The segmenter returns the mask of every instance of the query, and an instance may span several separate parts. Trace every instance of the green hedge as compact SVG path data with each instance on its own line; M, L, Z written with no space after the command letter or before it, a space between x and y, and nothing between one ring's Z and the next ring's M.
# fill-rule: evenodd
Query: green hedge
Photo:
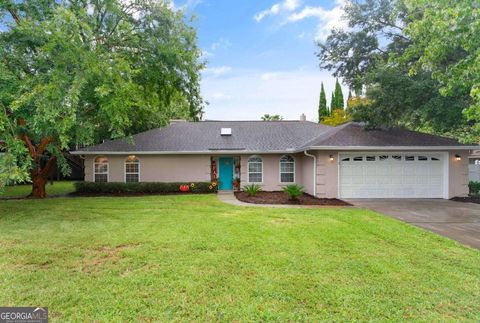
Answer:
M75 191L78 193L112 194L121 193L150 193L155 194L180 192L180 185L189 185L191 189L186 193L213 193L217 191L218 186L208 182L182 182L184 183L176 182L144 182L134 183L112 182L105 183L87 182L75 182Z
M472 194L476 195L480 194L480 182L469 181L469 190L470 194Z

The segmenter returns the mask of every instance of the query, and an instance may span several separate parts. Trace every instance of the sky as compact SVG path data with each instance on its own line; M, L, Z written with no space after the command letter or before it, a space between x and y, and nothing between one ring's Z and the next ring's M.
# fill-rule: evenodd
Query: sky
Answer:
M302 113L306 113L307 119L316 122L321 81L324 82L328 103L336 81L330 72L319 68L319 61L315 54L319 50L315 42L325 40L332 27L342 27L346 24L342 19L342 4L344 0L329 1L325 0L264 0L260 1L250 0L237 1L229 0L188 0L182 3L178 0L174 4L183 6L187 14L196 16L193 26L197 28L200 46L207 62L207 67L202 74L202 96L210 103L205 109L204 119L217 120L259 120L263 114L280 114L285 120L297 120ZM348 88L342 85L345 98L348 93Z

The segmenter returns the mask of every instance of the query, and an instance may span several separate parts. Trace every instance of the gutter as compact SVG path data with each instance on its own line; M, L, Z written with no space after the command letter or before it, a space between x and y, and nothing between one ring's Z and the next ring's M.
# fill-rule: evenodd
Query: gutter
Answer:
M69 152L73 155L145 155L185 155L208 154L216 155L227 154L285 154L300 153L309 150L319 150L338 151L342 152L349 151L426 151L452 151L475 150L480 150L480 146L309 146L298 149L275 150L265 151L231 150L214 150L192 151L85 151L79 150Z
M313 193L314 197L316 197L316 163L316 156L308 153L306 149L304 152L304 153L306 156L314 158L313 159Z

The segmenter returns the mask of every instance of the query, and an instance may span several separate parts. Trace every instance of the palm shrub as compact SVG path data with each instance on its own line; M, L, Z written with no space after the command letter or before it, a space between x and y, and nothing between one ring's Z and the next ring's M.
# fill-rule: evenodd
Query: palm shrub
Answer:
M243 190L248 194L246 195L253 197L254 195L255 197L257 193L261 191L261 189L260 185L256 184L248 184L243 187Z
M299 197L303 195L304 191L304 187L296 184L291 184L289 185L288 185L283 188L283 192L288 196L290 200L298 200Z

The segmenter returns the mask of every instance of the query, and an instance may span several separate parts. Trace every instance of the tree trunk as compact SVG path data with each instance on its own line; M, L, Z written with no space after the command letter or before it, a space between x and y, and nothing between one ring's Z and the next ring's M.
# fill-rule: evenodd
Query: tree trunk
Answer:
M47 196L46 191L46 185L48 181L48 177L51 171L56 164L56 157L52 156L47 162L45 166L42 169L39 161L37 164L37 167L34 168L31 173L32 187L32 191L29 197L36 198L44 198Z
M47 196L45 186L48 181L48 177L53 168L56 164L56 157L52 155L42 169L42 160L43 154L49 144L53 142L54 138L50 136L42 138L38 145L34 145L27 134L23 134L19 136L24 142L28 150L33 162L31 173L32 187L32 191L28 197L39 198L44 198ZM19 125L24 125L27 123L22 119L18 120Z
M43 176L42 172L38 172L36 171L31 174L32 186L32 191L28 197L37 198L44 198L47 196L46 191L46 186L48 178L44 176Z

